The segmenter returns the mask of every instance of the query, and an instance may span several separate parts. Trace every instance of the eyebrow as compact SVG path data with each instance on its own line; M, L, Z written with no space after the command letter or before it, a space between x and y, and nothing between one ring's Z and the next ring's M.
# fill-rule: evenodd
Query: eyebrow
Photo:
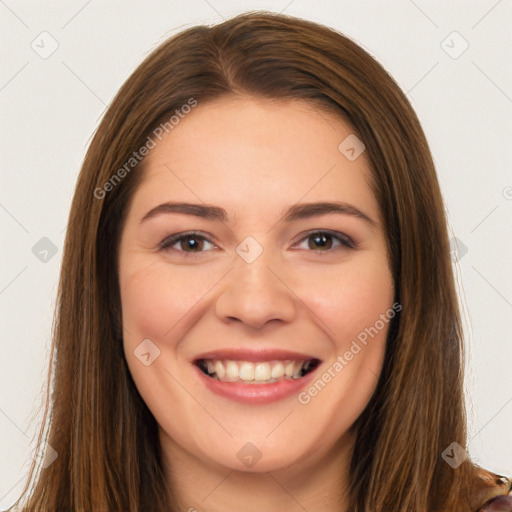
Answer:
M284 222L291 222L302 219L310 218L333 213L347 215L362 219L372 227L377 227L376 222L356 207L346 203L328 201L326 202L304 203L294 205L285 210L283 218ZM146 213L140 222L142 222L161 214L181 213L215 221L227 222L228 218L227 211L220 207L204 204L198 204L178 202L167 202L157 206Z

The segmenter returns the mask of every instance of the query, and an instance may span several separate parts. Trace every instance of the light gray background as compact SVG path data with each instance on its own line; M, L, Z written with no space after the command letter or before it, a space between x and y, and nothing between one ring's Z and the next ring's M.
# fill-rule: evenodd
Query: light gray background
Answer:
M0 305L2 313L0 409L0 509L11 505L19 494L32 453L50 346L50 328L68 212L79 168L93 131L114 94L148 52L170 35L195 24L218 22L244 10L267 9L317 21L337 28L360 43L388 69L408 95L421 120L435 159L453 233L461 242L457 269L468 337L469 363L467 382L472 456L487 468L512 477L512 347L510 342L512 323L512 179L510 131L512 116L512 5L510 0L450 1L395 0L391 2L363 1L280 1L170 0L149 2L82 0L51 2L0 0L2 63L0 70L1 159L0 224L2 231L2 264L0 270ZM56 246L56 255L31 249L45 236ZM45 30L59 43L56 51L45 60L30 45L42 52L51 48L49 36L38 36ZM469 48L456 58L466 40Z

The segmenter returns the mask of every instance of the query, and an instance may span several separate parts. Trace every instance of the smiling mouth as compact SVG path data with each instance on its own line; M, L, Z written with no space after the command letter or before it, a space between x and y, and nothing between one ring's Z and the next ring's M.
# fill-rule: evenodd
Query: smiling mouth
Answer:
M213 359L199 359L195 363L202 372L209 377L217 381L226 382L252 384L271 384L275 382L286 380L298 380L314 370L320 364L320 360L315 358L304 360L277 360L256 362Z

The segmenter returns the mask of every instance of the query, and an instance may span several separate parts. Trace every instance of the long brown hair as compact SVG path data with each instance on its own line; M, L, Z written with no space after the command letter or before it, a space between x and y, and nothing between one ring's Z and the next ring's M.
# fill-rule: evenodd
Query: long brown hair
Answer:
M38 439L39 451L49 444L59 456L45 469L34 463L18 504L29 511L137 512L177 510L177 502L164 477L156 422L135 387L124 358L117 267L119 238L130 201L143 173L144 161L132 168L125 165L160 123L192 100L201 104L218 97L240 93L269 98L306 101L317 108L332 111L347 119L365 145L372 172L374 189L386 230L390 264L401 311L390 324L384 366L375 393L354 426L357 434L350 474L349 509L356 512L425 511L471 511L477 504L470 502L476 465L468 459L454 470L440 454L454 441L466 449L466 416L463 391L463 342L443 203L430 150L415 113L403 92L381 65L355 43L335 30L304 20L268 12L250 12L211 27L197 25L170 38L149 55L120 89L97 129L83 163L69 216L54 322L46 408Z

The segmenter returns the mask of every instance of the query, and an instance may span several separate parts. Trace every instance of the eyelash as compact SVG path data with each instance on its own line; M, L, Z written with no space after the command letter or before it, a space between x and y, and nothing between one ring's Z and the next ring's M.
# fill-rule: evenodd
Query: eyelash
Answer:
M298 243L302 242L315 235L326 235L333 238L340 243L340 246L350 249L355 249L356 245L349 237L339 232L328 230L315 230L307 233L304 237L300 239ZM213 244L210 240L199 232L191 231L172 235L163 240L159 245L159 250L167 250L169 249L178 242L188 237L194 237ZM177 250L177 252L181 252L188 257L193 256L204 251L189 252L181 250ZM311 249L312 251L321 253L326 252L331 252L336 248L331 248L323 250L315 250Z

